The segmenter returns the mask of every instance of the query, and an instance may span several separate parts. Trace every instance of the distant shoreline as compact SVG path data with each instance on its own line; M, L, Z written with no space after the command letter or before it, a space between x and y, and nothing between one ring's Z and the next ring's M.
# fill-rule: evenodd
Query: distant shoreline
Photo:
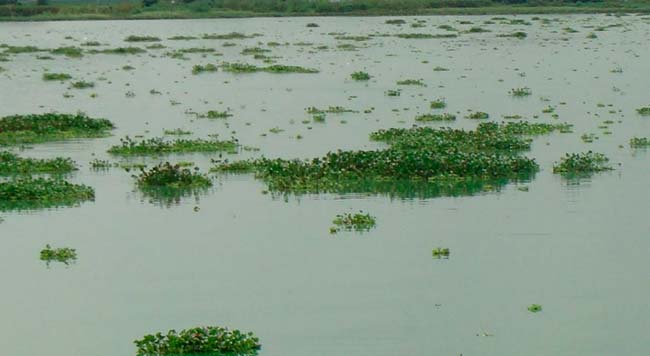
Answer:
M443 8L409 9L401 11L374 9L362 11L330 12L293 12L243 11L216 9L203 12L196 12L184 7L170 10L139 8L133 12L121 13L118 6L113 7L105 5L98 7L75 5L61 5L41 7L24 5L11 7L6 5L0 6L0 22L53 21L124 20L195 19L276 17L339 17L412 16L497 15L550 15L573 14L650 14L650 3L640 5L637 2L636 6L625 6L615 7L590 5L576 6L556 6L498 5L479 7L453 7ZM27 12L34 11L51 10L31 15L21 15L20 12Z

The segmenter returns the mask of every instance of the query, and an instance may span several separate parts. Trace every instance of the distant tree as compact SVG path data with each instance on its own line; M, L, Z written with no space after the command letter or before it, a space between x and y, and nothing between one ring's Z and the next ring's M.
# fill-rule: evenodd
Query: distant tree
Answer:
M36 3L37 5L42 6L48 5L50 4L50 0L37 0Z
M18 1L16 0L0 0L0 5L13 5L17 4Z
M158 0L142 0L142 3L144 7L148 7L154 5L158 3Z

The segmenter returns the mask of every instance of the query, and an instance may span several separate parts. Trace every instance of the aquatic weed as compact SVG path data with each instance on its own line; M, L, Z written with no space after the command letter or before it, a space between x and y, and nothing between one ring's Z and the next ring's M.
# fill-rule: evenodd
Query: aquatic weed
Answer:
M554 164L553 169L553 173L556 173L568 175L575 174L585 174L610 170L614 169L608 165L609 159L603 154L589 151L585 153L575 153L571 154L567 153L561 160L559 163Z
M222 141L217 139L208 140L200 139L179 139L168 141L161 138L154 138L137 141L132 139L128 136L124 138L120 139L120 145L111 147L108 151L108 153L127 156L132 155L161 155L175 153L183 153L202 152L206 153L215 152L221 152L236 153L239 147L239 144L236 139L226 140Z
M137 347L137 356L160 356L186 354L221 354L254 355L261 347L260 340L251 333L245 333L235 329L231 330L227 328L215 326L207 326L193 328L179 331L171 330L165 334L159 333L151 335L145 335L142 339L133 341Z
M73 184L61 179L33 178L28 176L13 179L9 181L0 182L0 211L40 209L63 206L73 206L85 201L90 201L94 200L94 189L84 185Z
M0 175L29 174L49 173L52 174L65 174L77 170L76 163L69 158L56 157L58 158L48 159L24 158L7 151L0 151Z
M66 265L77 260L77 254L75 249L69 248L52 248L48 243L44 249L40 251L40 260L45 261L48 266L52 262L60 262Z
M367 213L361 211L358 213L350 213L338 214L333 221L334 227L330 228L330 233L334 234L340 232L342 229L346 231L366 232L375 227L376 225L376 218Z

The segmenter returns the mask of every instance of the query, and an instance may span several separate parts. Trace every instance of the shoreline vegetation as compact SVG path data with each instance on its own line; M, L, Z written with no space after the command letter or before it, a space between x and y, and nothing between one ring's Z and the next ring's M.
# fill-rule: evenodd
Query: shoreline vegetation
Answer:
M172 2L167 0L119 1L109 1L103 4L86 4L39 0L35 3L25 3L15 0L0 0L0 21L48 21L71 20L115 20L228 18L265 17L359 16L467 15L564 14L597 13L609 13L613 14L632 13L645 14L650 12L650 0L635 0L626 2L610 0L592 1L550 0L409 0L396 2L389 0L347 0L337 1L321 0L263 1L245 0L234 1L228 0L185 0Z

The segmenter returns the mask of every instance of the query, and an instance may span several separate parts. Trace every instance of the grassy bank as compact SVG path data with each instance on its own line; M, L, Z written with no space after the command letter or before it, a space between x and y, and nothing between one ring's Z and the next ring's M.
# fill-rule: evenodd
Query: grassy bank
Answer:
M0 5L0 21L95 20L128 19L182 19L215 18L272 17L303 16L368 16L431 15L492 15L515 14L562 14L585 13L650 13L650 1L644 0L630 2L612 1L579 2L567 1L537 1L523 2L515 0L511 1L471 0L435 0L426 2L419 0L392 1L384 0L346 0L337 2L296 0L279 2L244 0L240 1L216 0L198 0L173 3L162 0L146 6L139 2L129 2L101 5L58 3L40 6L28 4Z

